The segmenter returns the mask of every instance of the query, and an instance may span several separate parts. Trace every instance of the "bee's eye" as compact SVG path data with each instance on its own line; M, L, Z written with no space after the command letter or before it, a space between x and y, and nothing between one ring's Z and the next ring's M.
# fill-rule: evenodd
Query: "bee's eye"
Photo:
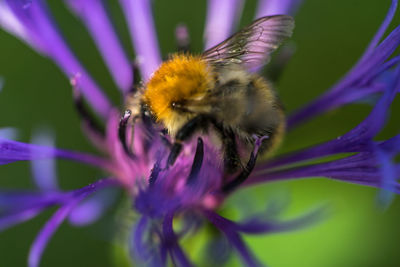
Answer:
M185 106L185 101L175 101L171 102L171 108L178 112L188 112L187 108Z
M182 103L178 102L175 102L175 101L171 103L172 108L179 109L181 109L183 107Z

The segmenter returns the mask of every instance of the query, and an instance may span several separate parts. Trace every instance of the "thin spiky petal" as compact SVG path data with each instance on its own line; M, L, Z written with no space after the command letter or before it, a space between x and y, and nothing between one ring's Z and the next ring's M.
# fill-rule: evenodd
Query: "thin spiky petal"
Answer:
M300 6L303 0L259 0L255 18L259 18L264 16L279 15L285 14L290 15L294 14L299 6Z
M242 0L208 0L208 4L206 22L204 35L205 43L205 49L210 48L229 37L232 33L234 28L237 24L239 22L242 10L243 2Z
M6 5L16 19L18 19L18 26L21 26L26 35L18 35L30 44L34 44L34 48L39 48L39 51L53 60L57 64L67 77L71 77L79 74L82 91L86 99L91 105L97 113L104 117L107 117L111 107L110 103L99 87L90 76L75 57L61 36L54 21L51 16L49 11L44 1L40 0L35 1L26 6L25 0L5 0L4 5ZM0 6L0 9L4 9L4 6Z
M145 0L120 0L120 3L124 12L129 28L132 41L136 54L136 58L139 64L143 80L147 80L150 76L162 62L158 45L154 23L152 16L151 5L151 1Z
M118 86L123 92L127 92L131 88L133 81L133 76L132 67L119 41L106 10L104 1L98 0L65 0L68 5L75 14L80 17L94 40L114 80Z
M92 165L110 170L112 169L111 165L106 160L93 155L76 152L72 151L57 149L53 147L43 146L25 143L3 139L0 139L0 165L7 164L17 161L22 161L39 160L50 159L56 157L84 163L87 164Z
M31 247L28 258L28 263L29 267L38 267L44 250L48 243L50 239L59 227L67 217L79 203L89 195L98 190L112 186L116 186L117 182L110 179L103 179L105 180L100 180L88 186L74 192L70 199L67 199L65 204L60 207L47 222L42 229L36 238Z
M399 59L396 57L389 59L400 45L400 26L397 27L381 42L382 37L393 17L393 14L397 7L397 0L393 0L386 17L380 28L378 30L362 57L348 73L335 85L319 97L300 109L294 112L288 119L288 126L292 128L312 118L325 112L356 101L375 93L384 91L391 79L379 79L385 74L392 78L396 76L387 69L399 63ZM400 93L400 88L396 90Z
M58 182L57 181L55 155L49 155L49 158L45 159L31 161L31 167L34 181L37 187L44 191L55 191L59 190ZM40 146L49 147L54 147L54 135L50 130L46 129L38 129L34 134L32 139L32 143ZM36 158L35 154L31 158ZM38 150L33 150L34 152Z
M34 242L31 247L28 258L28 267L38 267L40 262L41 257L46 246L50 239L54 233L65 219L76 204L75 201L73 204L67 205L60 208L45 225L42 229Z

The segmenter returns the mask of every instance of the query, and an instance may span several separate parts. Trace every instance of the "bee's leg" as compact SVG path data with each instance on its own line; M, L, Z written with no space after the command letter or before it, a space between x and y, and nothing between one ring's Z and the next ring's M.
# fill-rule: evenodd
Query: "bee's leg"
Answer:
M227 193L231 192L232 191L240 185L248 178L255 166L258 152L258 148L262 145L262 141L268 137L256 139L255 147L253 151L252 151L248 162L247 163L246 167L242 169L242 171L231 181L222 187L222 192Z
M250 156L250 158L245 168L242 169L241 173L237 176L230 182L223 186L222 190L224 193L228 193L234 190L234 189L245 181L251 173L255 165L257 156L256 154L252 152Z
M177 133L175 139L175 141L172 146L171 149L167 162L167 168L173 165L174 164L182 149L183 144L182 143L190 138L194 133L194 132L200 128L204 128L207 126L208 122L207 117L203 115L200 115L195 117L186 123Z
M226 173L230 173L230 174L235 172L241 164L240 158L237 149L236 138L234 132L230 129L225 129L219 124L215 122L213 122L214 127L217 131L220 134L224 151L224 172Z
M229 173L231 174L235 172L241 164L241 161L237 150L236 141L234 137L232 138L227 137L224 141L224 150L225 155L224 160L224 167L225 173Z

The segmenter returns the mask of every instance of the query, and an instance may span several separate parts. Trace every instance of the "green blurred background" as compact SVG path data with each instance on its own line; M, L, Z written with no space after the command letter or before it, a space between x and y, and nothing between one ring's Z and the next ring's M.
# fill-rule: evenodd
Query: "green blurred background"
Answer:
M320 178L270 184L244 190L230 200L228 207L235 206L236 200L245 199L256 209L263 209L270 195L284 194L290 196L291 204L285 217L290 218L322 203L331 204L332 214L328 219L314 227L294 232L247 238L248 243L262 261L273 267L292 266L400 266L400 254L398 250L400 239L400 202L397 198L387 210L378 209L375 201L377 190ZM360 56L382 21L390 4L390 0L305 0L296 16L296 27L293 39L297 50L277 85L282 100L289 112L301 106L320 94L346 73ZM6 81L0 95L0 127L14 127L19 129L19 140L29 142L32 132L41 127L54 129L57 147L97 153L82 133L79 125L79 119L73 107L69 82L51 61L41 56L4 31L0 31L0 75ZM114 256L112 246L113 234L121 225L114 208L99 222L89 227L75 228L64 223L51 241L44 254L41 266L113 266ZM201 52L206 6L206 1L156 0L154 4L154 14L162 55L175 51L174 28L180 22L188 24L194 52ZM280 153L289 151L334 138L344 133L359 123L372 108L368 105L351 105L329 113L300 127L288 134ZM65 7L61 1L51 1L50 6L63 34L81 61L116 103L120 103L119 95L91 39L83 26ZM52 209L33 220L0 233L0 266L25 266L30 244L44 223L52 215ZM76 189L104 176L101 172L83 165L58 160L57 165L59 181L63 189ZM0 187L10 189L28 189L33 187L29 164L22 162L0 167ZM121 39L130 57L134 55L132 51L126 25L117 1L107 0L110 11ZM386 138L400 132L399 118L393 116L379 138ZM256 1L246 1L241 26L248 24L253 18ZM397 98L392 109L392 115L400 112L400 102ZM400 21L398 14L391 29ZM235 258L231 264L240 264Z

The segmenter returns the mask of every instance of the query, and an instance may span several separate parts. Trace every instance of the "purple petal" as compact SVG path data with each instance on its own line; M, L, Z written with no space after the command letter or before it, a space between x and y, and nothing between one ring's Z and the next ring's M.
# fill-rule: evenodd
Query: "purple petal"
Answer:
M398 66L395 71L394 78L386 89L384 94L378 102L372 111L366 119L352 131L348 135L362 134L366 137L372 138L378 133L379 133L385 124L389 109L394 98L397 92L398 88L400 88L400 66Z
M243 6L243 0L208 0L207 16L204 36L205 42L205 49L208 49L221 42L228 38L231 34L234 27L239 21L241 13Z
M31 167L33 175L34 180L38 188L44 191L55 191L59 190L57 179L56 170L56 163L54 159L54 155L50 155L50 158L46 159L39 160L31 160ZM50 147L54 147L54 138L53 133L48 130L43 129L35 132L31 142L40 146ZM37 150L32 150L33 153L37 152ZM32 155L33 159L37 156Z
M98 113L104 117L107 117L111 107L111 105L108 100L97 85L80 64L59 34L55 23L52 19L45 4L42 0L33 1L29 7L24 7L24 0L7 0L7 3L23 27L26 32L28 32L30 37L34 39L34 43L39 45L42 52L54 60L56 64L60 67L67 77L73 77L77 75L81 76L80 83L84 96L95 110Z
M38 267L43 252L48 242L54 233L69 214L77 204L90 194L98 190L108 187L118 185L117 181L113 179L103 179L81 189L73 191L74 195L67 204L58 209L55 213L45 225L39 233L31 247L28 259L28 263L29 267Z
M378 68L373 71L369 77L367 77L361 81L361 84L369 84L380 75L384 73L391 73L387 71L396 65L400 62L400 56L395 56L383 64ZM382 90L377 90L380 91L384 91ZM362 90L364 89L359 89Z
M99 219L107 210L114 202L115 195L113 191L103 191L96 193L89 198L84 200L75 207L71 212L69 216L69 222L76 226L85 226L93 223Z
M59 209L55 213L45 225L39 233L31 247L28 258L28 263L29 267L38 267L40 262L41 257L46 246L52 236L71 211L73 207L78 203L74 202L64 206Z
M13 13L11 9L9 7L4 1L0 1L0 27L17 37L31 46L40 52L42 52L42 48L40 46L30 34L29 31L26 30L24 26Z
M108 178L104 179L98 180L97 181L91 184L80 189L75 190L70 192L76 197L83 197L82 199L88 195L103 189L105 188L116 187L122 186L120 182L116 179L112 178Z
M113 168L110 162L106 160L92 155L76 152L65 150L57 149L53 147L42 146L30 144L23 143L4 139L0 139L0 165L5 164L11 163L17 161L41 160L54 158L54 157L76 161L95 166L111 170Z
M55 205L62 205L69 202L73 199L82 195L88 194L100 189L109 187L119 185L118 181L115 179L106 179L104 180L100 180L92 184L77 190L66 192L57 192L52 191L46 192L6 191L0 191L0 210L4 216L5 213L9 214L16 213L29 209L34 208L44 208Z
M132 238L131 245L133 249L133 254L135 262L140 265L146 266L157 267L161 267L166 266L166 253L165 246L163 245L161 240L153 241L156 240L150 237L157 235L157 237L161 239L161 231L154 225L158 223L153 222L146 216L142 216L139 220L135 226Z
M362 88L369 88L373 78L376 77L398 62L397 57L388 60L400 44L400 26L396 27L378 46L378 43L387 27L390 22L397 5L397 1L393 1L386 18L382 25L376 34L366 52L357 64L349 71L347 75L343 78L334 86L324 94L313 101L290 116L288 120L288 125L290 129L302 122L322 113L361 98L365 97L368 92L364 92ZM370 90L370 93L375 93L375 90ZM396 78L396 75L392 75Z
M362 58L359 60L359 64L362 64L363 61L370 56L374 49L376 47L386 31L392 20L395 14L398 5L398 1L396 0L392 0L392 2L388 12L385 18L380 27L374 36L369 45L364 53Z
M187 257L182 250L178 243L178 241L173 229L173 220L174 214L172 213L168 213L165 217L163 223L163 235L165 240L163 241L169 250L170 250L171 256L178 266L184 267L188 267L192 266L192 265Z
M238 233L235 231L233 222L226 219L211 211L204 210L203 213L212 224L225 234L227 238L230 242L233 247L238 251L245 266L250 266L254 267L263 266L254 256L246 246Z
M340 88L347 86L355 80L361 79L364 76L366 76L387 60L393 53L400 44L400 26L399 26L389 34L386 39L379 44L374 51L370 52L367 58L365 59L351 71L351 75L349 75L341 81L342 85L341 86L337 86L331 91L344 90Z
M148 226L148 217L146 216L142 216L138 222L136 224L134 232L133 231L132 245L135 255L136 255L142 259L140 260L146 260L149 255L149 249L145 246L144 241L145 243L144 237L146 233L146 229Z
M379 133L385 124L389 108L398 88L400 88L400 65L395 72L395 78L387 88L384 94L366 119L348 133L338 138L327 142L304 150L290 155L281 157L271 161L268 163L259 165L255 170L268 169L278 167L285 165L292 164L329 155L348 152L360 152L371 151L371 139L378 133Z
M225 236L219 233L213 233L209 238L206 243L203 258L207 260L203 261L206 262L212 266L226 266L226 264L230 258L232 254L232 247L229 242Z
M255 17L258 18L265 16L278 15L282 15L284 14L289 15L294 14L297 9L300 5L302 1L303 0L259 0L258 6Z
M400 134L395 136L390 139L383 142L380 142L379 144L382 150L391 155L391 157L393 157L400 152Z
M132 68L120 43L107 14L103 1L97 0L66 0L66 2L74 13L81 18L95 42L109 70L118 86L125 92L131 88L133 76Z
M382 175L388 174L382 171L382 163L378 162L376 154L370 153L361 153L338 160L317 164L299 167L295 167L283 170L273 170L267 173L255 175L249 183L267 182L279 180L295 179L309 177L326 177L342 181L379 188L381 188L383 180L386 185L385 189L400 195L400 185L392 179L392 174L384 181ZM397 172L395 175L399 175L396 165L390 168L390 172Z
M16 192L10 191L10 192L6 191L4 192L0 192L0 210L4 212L11 213L16 213L26 209L35 208L42 208L47 207L52 205L61 204L67 202L71 197L71 193L51 192L30 192L20 191Z
M313 210L312 211L292 220L284 221L266 221L256 217L247 221L243 223L236 223L235 227L237 231L249 234L271 233L291 231L301 229L312 226L319 222L326 217L326 211L325 207L321 207Z
M382 179L381 180L381 186L380 184L381 189L378 195L378 204L384 207L388 207L393 200L394 196L393 192L395 191L396 180L399 178L396 174L396 167L392 162L391 155L382 150L378 148L376 151L377 159L381 166L380 170Z
M44 209L35 207L30 209L24 210L20 212L6 215L7 216L0 216L0 232L5 230L8 228L18 224L22 223L35 217Z
M153 19L151 9L151 1L145 0L120 0L129 28L131 37L136 53L136 55L143 78L147 80L150 76L158 67L161 63L161 58Z

